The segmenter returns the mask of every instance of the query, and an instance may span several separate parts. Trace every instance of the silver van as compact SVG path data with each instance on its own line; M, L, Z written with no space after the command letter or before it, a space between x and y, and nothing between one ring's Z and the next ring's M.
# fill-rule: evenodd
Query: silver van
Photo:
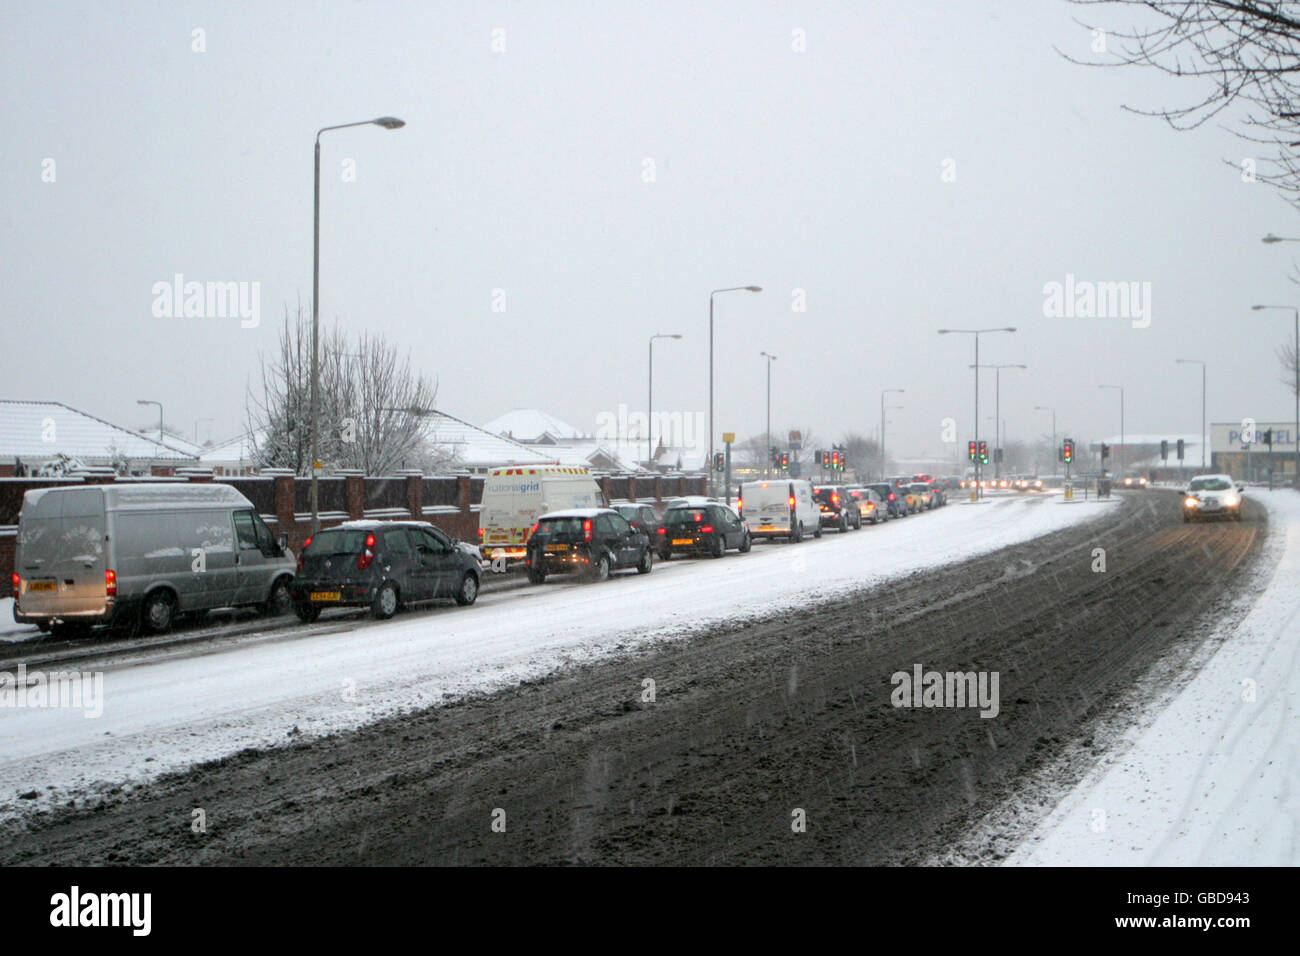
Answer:
M157 634L168 630L179 615L199 613L218 607L257 606L265 613L285 613L293 608L289 587L296 565L283 537L277 542L248 499L227 484L140 483L61 487L27 490L19 516L14 578L14 620L65 633L97 624L138 623Z

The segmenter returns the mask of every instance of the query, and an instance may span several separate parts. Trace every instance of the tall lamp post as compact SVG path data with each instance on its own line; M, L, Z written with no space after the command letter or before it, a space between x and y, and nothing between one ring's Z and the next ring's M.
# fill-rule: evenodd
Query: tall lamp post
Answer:
M968 329L939 329L937 334L973 334L975 342L975 359L974 364L975 378L974 424L975 438L978 447L979 432L979 335L1000 332L1015 333L1016 327L1002 327L972 330ZM979 497L983 493L980 484L980 463L977 457L975 464L975 493L973 497Z
M767 391L766 414L766 457L763 473L766 477L770 474L771 462L771 376L772 362L776 361L778 357L774 354L761 350L760 355L766 359L766 377Z
M1053 474L1055 474L1055 458L1058 453L1056 447L1056 411L1054 407L1040 406L1035 406L1033 410L1043 410L1050 411L1052 415L1052 433L1053 465Z
M164 433L163 412L163 406L161 402L150 400L137 400L137 405L156 405L159 410L159 436L158 440L161 445Z
M1201 468L1203 472L1206 467L1206 447L1207 442L1206 431L1206 362L1202 360L1186 359L1179 358L1175 360L1177 364L1196 364L1201 366L1202 373L1201 404L1202 408L1200 440L1201 450Z
M730 287L712 290L709 299L709 436L708 457L705 464L708 477L708 489L712 490L714 483L713 459L714 455L714 298L717 294L736 291L761 292L761 287L756 285Z
M1021 364L995 364L980 366L984 368L995 370L995 426L1003 425L1002 432L995 437L996 446L995 451L995 479L1000 477L1000 463L997 459L997 449L1000 449L1005 436L1005 430L1004 423L1000 415L1000 371L1005 368L1025 369L1029 366Z
M1122 479L1126 471L1126 462L1127 454L1125 438L1124 397L1124 386L1110 385L1103 384L1098 387L1102 389L1113 389L1120 391L1120 435L1121 455L1120 468L1118 475Z
M365 125L375 125L391 130L405 126L404 120L386 116L375 119L326 127L317 131L315 143L314 181L314 218L311 381L310 396L311 442L311 534L317 534L320 525L318 503L319 441L318 401L319 381L319 262L320 240L320 137L323 132Z
M647 417L647 465L652 466L654 457L653 442L653 346L656 339L666 338L671 339L682 339L682 334L656 333L649 337L648 390Z
M1295 391L1295 429L1292 435L1295 446L1295 473L1293 477L1293 483L1300 487L1300 309L1289 306L1261 305L1255 305L1251 308L1256 311L1271 309L1280 309L1292 311L1295 318L1295 337L1294 341L1295 381L1293 387ZM1265 238L1264 242L1297 241L1296 240L1270 236Z
M885 438L886 432L886 414L885 395L892 393L905 394L905 390L900 388L882 389L881 398L881 419L880 438L881 472L880 478L883 482L886 478L887 462Z

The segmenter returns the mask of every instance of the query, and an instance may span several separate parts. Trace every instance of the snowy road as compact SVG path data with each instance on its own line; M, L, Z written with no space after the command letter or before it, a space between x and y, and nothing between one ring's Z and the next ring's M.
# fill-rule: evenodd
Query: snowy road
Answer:
M1261 582L1263 593L1247 592L1250 613L1240 623L1215 637L1217 649L1195 677L1171 702L1160 702L1155 719L1069 793L1008 863L1012 865L1123 865L1168 866L1300 865L1300 495L1286 489L1252 496L1267 506L1270 514L1270 563L1277 562L1270 577Z
M620 575L600 587L558 582L483 597L478 607L423 610L386 622L333 622L279 632L273 640L156 662L105 667L103 715L93 720L72 709L0 708L0 810L38 809L80 788L143 779L245 749L357 726L378 717L536 679L569 662L589 660L734 621L798 607L928 567L937 567L1033 538L1107 512L1114 506L1095 502L1066 505L1053 497L998 498L978 505L954 504L935 512L798 545L757 545L751 554L721 560L660 563L650 576ZM19 801L17 795L36 791L38 798Z

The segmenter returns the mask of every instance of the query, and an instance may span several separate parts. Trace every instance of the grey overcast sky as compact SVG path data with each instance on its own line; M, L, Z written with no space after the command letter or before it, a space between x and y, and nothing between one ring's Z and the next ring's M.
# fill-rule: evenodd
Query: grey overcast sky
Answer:
M1089 69L1068 63L1052 47L1087 58L1092 38L1063 1L625 3L621 2L5 3L0 30L2 397L56 399L132 427L154 420L136 398L164 401L169 424L219 440L243 428L245 390L287 307L311 297L312 143L318 127L394 114L409 124L397 132L364 126L323 136L322 319L385 332L440 384L439 407L480 424L513 407L538 407L588 429L601 411L645 407L647 335L658 330L686 335L656 347L656 407L693 413L707 409L708 291L755 282L765 291L717 298L717 428L752 434L764 428L764 350L774 351L774 426L809 426L826 438L877 427L881 388L906 388L905 409L891 413L891 453L940 453L940 419L955 417L960 441L970 437L972 342L935 333L939 327L1019 326L1020 333L983 339L983 361L1030 365L1003 375L1002 410L1012 439L1046 433L1051 418L1033 405L1056 406L1059 430L1085 440L1118 431L1118 397L1098 383L1126 385L1128 433L1194 433L1200 424L1199 374L1174 358L1208 359L1210 420L1292 417L1274 350L1292 333L1288 314L1250 312L1252 302L1300 303L1288 246L1261 245L1264 233L1296 234L1294 209L1229 166L1252 151L1219 126L1185 134L1120 109L1183 103L1198 92L1145 72ZM152 287L181 273L187 281L259 282L261 325L244 329L238 319L154 317ZM1072 274L1079 280L1150 282L1150 327L1124 319L1044 317L1044 286Z

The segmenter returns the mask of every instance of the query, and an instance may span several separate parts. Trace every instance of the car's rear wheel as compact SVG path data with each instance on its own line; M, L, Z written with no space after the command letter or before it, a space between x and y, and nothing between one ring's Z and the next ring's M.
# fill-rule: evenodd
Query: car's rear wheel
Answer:
M295 604L295 612L300 621L304 623L311 623L315 621L320 617L321 607L308 600L302 600Z
M840 533L846 533L849 528L849 524L847 515L841 513L839 520L838 529Z
M479 590L479 580L473 572L467 571L463 577L456 595L457 605L466 606L472 605L476 600Z
M535 584L542 584L546 577L545 572L533 568L529 568L527 572L527 578L530 583Z
M152 633L159 634L166 633L172 626L175 615L175 603L170 593L166 591L157 591L147 597L141 611L142 622L146 630Z
M746 531L743 536L738 550L742 553L748 553L752 547L752 538L748 531Z
M372 603L372 615L377 619L383 620L390 619L397 612L399 601L399 596L395 585L391 582L385 582L380 588Z
M710 556L714 558L720 558L724 556L726 551L725 538L720 534L713 537L709 550Z
M636 567L638 573L642 574L651 573L653 562L652 549L647 547L644 551Z
M610 561L608 555L602 554L597 560L592 568L592 577L595 582L603 582L608 579L610 572Z
M819 521L813 533L813 537L818 540L822 535L822 529L821 525Z

